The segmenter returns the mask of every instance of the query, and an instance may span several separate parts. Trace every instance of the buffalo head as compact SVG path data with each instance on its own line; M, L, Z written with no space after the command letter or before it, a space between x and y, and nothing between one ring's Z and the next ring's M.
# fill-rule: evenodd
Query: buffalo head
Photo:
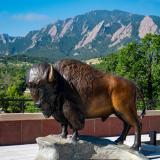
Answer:
M54 93L54 69L52 65L46 64L35 64L37 65L33 65L31 69L28 71L27 78L27 84L31 94L33 100L38 107L41 108L42 112L44 115L44 116L48 118L49 117L52 115L54 108L53 103L56 97L56 96Z

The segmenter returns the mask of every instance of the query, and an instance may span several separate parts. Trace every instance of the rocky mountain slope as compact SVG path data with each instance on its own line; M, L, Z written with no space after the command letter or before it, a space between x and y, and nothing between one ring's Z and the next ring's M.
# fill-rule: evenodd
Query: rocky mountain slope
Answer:
M85 14L76 16L65 20L58 20L57 22L48 25L40 30L31 31L24 37L12 37L6 34L0 34L0 54L13 54L11 55L20 54L25 54L33 56L48 57L48 58L57 59L64 57L72 57L82 59L87 59L101 56L114 51L120 48L127 43L134 40L137 41L142 38L148 33L160 33L160 17L154 16L150 16L138 15L116 10L112 11L102 10L98 10L96 11L92 11Z

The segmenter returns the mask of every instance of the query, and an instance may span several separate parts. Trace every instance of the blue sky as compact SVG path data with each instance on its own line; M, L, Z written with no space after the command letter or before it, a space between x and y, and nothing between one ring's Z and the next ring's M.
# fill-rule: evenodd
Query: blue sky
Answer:
M99 9L108 10L112 10L117 9L134 13L146 15L155 15L160 16L160 0L0 0L0 33L6 33L12 36L24 36L28 31L33 30L39 29L47 25L47 24L55 22L58 19L64 19L70 17L74 17L74 16L88 12L92 10L101 10Z

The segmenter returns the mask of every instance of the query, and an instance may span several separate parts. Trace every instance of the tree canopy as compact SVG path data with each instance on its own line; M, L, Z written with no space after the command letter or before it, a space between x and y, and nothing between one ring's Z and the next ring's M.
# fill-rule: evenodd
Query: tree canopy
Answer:
M142 90L143 90L145 98L148 102L149 104L149 108L152 109L156 106L156 102L160 97L160 35L156 35L148 34L139 42L134 42L130 43L126 46L114 53L106 57L102 58L102 62L96 66L97 68L101 69L106 72L110 72L127 78L135 82L138 87Z

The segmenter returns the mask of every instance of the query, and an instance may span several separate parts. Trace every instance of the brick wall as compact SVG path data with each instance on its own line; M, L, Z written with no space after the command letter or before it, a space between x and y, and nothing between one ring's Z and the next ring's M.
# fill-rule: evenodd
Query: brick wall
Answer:
M36 114L28 114L31 116L22 115L20 116L16 114L14 114L9 116L7 115L0 115L0 145L24 144L35 143L35 138L39 137L40 136L45 136L51 134L59 134L61 130L60 124L56 122L53 118L48 119L44 119L42 115L37 116ZM109 118L104 122L101 121L101 119L94 119L86 120L84 129L80 131L80 134L84 135L105 136L117 136L121 134L123 127L123 123L116 117L112 116ZM151 114L147 114L144 118L142 122L143 126L142 131L142 133L147 133L150 131L156 131L160 133L160 111L157 112L159 113ZM133 129L131 129L129 133L129 134L133 134ZM69 130L69 133L71 133L71 130Z

